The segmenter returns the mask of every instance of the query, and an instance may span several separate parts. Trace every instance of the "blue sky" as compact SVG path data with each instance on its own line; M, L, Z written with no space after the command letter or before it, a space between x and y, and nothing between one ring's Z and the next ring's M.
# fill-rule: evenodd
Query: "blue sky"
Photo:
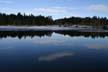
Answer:
M0 0L0 12L6 13L11 14L9 13L13 13L17 14L19 12L29 14L40 15L40 14L46 16L51 16L55 19L64 17L77 16L85 17L88 16L93 16L108 17L108 0Z

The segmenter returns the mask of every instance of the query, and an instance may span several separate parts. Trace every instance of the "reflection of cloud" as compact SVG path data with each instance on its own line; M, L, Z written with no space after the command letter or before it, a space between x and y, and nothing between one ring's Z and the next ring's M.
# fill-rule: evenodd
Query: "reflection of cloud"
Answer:
M36 43L43 44L54 44L63 43L65 41L63 40L51 39L44 39L46 40L41 40L35 41Z
M96 49L100 49L107 48L108 46L108 44L100 43L95 43L93 44L88 44L84 45L87 46L89 48Z
M38 60L41 61L51 61L61 58L68 56L72 56L74 54L70 52L61 52L63 53L58 53L46 56L39 57Z
M1 47L0 50L2 50L14 48L15 47Z

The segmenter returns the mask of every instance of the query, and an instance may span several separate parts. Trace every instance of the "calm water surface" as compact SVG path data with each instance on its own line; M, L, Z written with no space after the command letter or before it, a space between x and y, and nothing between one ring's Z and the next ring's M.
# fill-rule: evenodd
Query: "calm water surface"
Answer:
M30 31L32 32L27 32L24 34L25 32L0 32L0 72L81 72L81 71L85 72L108 71L108 37L106 36L102 36L103 34L102 35L97 33L95 34L91 34L91 36L89 32L88 34L80 33L82 34L70 32L49 32L51 31L45 32L34 32Z

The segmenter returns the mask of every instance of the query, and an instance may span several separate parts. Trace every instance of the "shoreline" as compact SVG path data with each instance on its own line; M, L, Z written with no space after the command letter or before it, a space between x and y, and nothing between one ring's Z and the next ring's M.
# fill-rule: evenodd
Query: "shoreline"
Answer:
M86 32L108 32L108 30L100 29L92 28L88 28L74 27L69 27L71 26L67 27L60 27L56 25L57 26L0 26L0 31L70 31L74 30L72 31Z

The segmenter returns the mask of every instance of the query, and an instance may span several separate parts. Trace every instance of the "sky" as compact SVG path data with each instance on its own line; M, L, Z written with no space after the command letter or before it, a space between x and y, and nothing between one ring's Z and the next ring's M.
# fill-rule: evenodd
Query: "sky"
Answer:
M27 14L32 14L38 16L36 15L52 16L53 19L56 19L66 17L76 16L77 17L85 17L90 16L90 17L94 16L107 17L108 19L108 0L0 0L0 12L10 14L12 13L17 14L19 12L23 13L22 14L26 13Z

